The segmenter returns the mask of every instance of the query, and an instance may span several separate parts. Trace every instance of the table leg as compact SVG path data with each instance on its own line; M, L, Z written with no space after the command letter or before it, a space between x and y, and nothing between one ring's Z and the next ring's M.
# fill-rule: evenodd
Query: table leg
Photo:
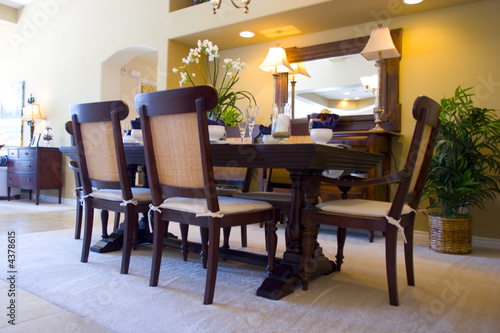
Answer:
M305 206L305 198L307 198L308 205L313 205L317 202L317 198L319 194L319 182L315 182L303 184L304 176L309 175L303 171L289 170L292 183L292 202L290 216L285 233L286 241L286 250L283 256L283 260L276 267L273 273L267 277L257 291L257 295L263 297L274 300L278 300L285 296L294 292L295 288L302 283L301 272L301 268L306 262L302 250L302 237L303 227L301 223L301 218L302 210ZM318 228L313 231L315 245L312 257L307 260L311 279L323 275L333 273L336 269L336 264L323 255L322 250L317 241Z

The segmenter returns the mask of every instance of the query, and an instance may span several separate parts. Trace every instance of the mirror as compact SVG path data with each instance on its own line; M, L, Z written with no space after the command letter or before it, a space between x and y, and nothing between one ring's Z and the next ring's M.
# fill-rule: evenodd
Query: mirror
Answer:
M401 107L399 101L399 66L400 58L394 58L385 60L385 67L381 72L382 105L384 109L381 126L388 131L400 132L401 128ZM342 57L359 54L366 44L370 36L363 37L318 45L300 48L295 47L286 49L287 56L289 63L295 63L323 59ZM374 127L374 118L373 114L363 115L341 116L341 120L335 128L339 131L358 131L369 130ZM288 74L280 74L278 86L283 87L277 91L277 98L283 101L288 101ZM396 47L401 53L402 39L402 29L391 30L391 35ZM375 69L375 62L369 62ZM304 120L296 120L293 122L301 122Z
M376 92L372 90L368 91L359 78L366 76L371 77L377 77L377 69L372 61L367 61L360 53L346 56L321 59L309 61L302 63L310 76L310 78L295 75L295 89L292 87L289 93L289 101L291 105L294 94L294 119L306 118L310 114L319 112L325 109L342 117L347 116L373 115L376 99ZM294 77L289 75L290 86L294 85Z

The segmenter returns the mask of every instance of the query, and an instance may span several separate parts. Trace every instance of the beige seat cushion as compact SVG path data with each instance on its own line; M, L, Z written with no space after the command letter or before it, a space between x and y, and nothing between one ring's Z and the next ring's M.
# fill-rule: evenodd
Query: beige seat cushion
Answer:
M272 205L263 201L241 199L230 197L218 197L220 212L222 214L231 214L252 211L271 209ZM165 200L160 206L160 208L169 209L198 214L205 214L209 212L207 208L206 199L201 199L178 197L172 197Z
M387 202L359 199L348 199L344 200L326 201L315 206L322 211L349 215L360 215L374 217L385 217L389 213L392 203ZM401 215L405 215L414 211L411 207L405 204Z
M122 191L118 189L101 189L95 190L91 194L92 197L105 200L114 201L123 201ZM151 194L149 188L132 187L133 200L134 199L139 202L151 202Z

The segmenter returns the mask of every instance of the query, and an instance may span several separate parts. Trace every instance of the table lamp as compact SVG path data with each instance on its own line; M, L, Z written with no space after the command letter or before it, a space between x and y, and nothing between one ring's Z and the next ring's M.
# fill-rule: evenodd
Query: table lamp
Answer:
M276 99L276 90L277 80L279 73L289 73L293 72L293 69L289 63L287 59L285 50L278 45L275 47L270 48L268 53L265 59L259 68L273 75L274 82L273 93L273 103L279 103Z
M37 119L43 119L42 114L41 116L40 108L38 104L35 104L35 98L30 93L30 98L28 98L27 102L29 103L23 109L23 114L22 119L26 121L27 121L27 125L30 126L30 142L33 140L35 124L34 125L34 120Z
M382 28L379 24L379 27L371 31L370 37L365 47L361 52L362 56L369 61L376 60L375 66L378 68L378 87L377 102L374 109L375 127L371 130L376 131L383 131L383 129L380 125L382 121L381 116L384 111L382 103L382 91L381 87L382 83L382 78L381 73L383 72L385 65L385 60L392 58L401 57L395 46L390 34L390 30L386 27Z

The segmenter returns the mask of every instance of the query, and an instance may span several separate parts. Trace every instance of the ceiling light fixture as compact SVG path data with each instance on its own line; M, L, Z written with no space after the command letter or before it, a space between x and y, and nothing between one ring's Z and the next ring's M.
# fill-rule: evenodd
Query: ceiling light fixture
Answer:
M247 13L248 13L249 9L248 6L251 1L252 0L239 0L243 4L239 5L235 3L235 0L231 0L231 3L237 8L244 8L244 12ZM222 0L210 0L213 6L213 11L215 15L217 13L217 9L219 9L221 5Z
M250 31L243 31L239 33L240 36L244 38L251 38L255 36L255 33L254 33Z
M417 4L423 1L424 0L404 0L402 1L406 4Z

